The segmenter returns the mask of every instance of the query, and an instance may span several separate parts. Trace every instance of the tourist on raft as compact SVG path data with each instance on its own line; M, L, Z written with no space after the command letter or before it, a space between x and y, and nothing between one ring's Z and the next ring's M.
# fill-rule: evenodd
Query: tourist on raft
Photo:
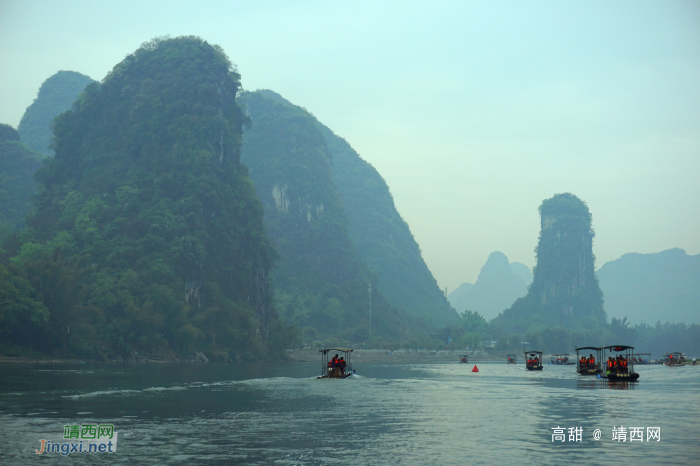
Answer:
M343 357L338 358L338 353L328 362L328 368L333 372L338 372L338 376L344 374L346 363Z

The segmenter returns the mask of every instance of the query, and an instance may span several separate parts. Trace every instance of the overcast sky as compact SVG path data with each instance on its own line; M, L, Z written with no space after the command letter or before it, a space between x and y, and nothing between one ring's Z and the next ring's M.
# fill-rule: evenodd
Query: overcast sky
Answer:
M385 177L399 210L421 246L425 260L442 288L475 281L488 255L496 249L532 268L539 230L538 205L555 193L572 192L588 203L597 235L593 244L598 267L629 252L652 253L679 246L691 254L700 254L700 1L477 2L304 1L254 2L61 1L0 0L0 122L16 126L44 80L60 70L75 70L98 80L143 42L159 35L195 35L223 47L240 71L244 89L269 88L305 108L350 144Z

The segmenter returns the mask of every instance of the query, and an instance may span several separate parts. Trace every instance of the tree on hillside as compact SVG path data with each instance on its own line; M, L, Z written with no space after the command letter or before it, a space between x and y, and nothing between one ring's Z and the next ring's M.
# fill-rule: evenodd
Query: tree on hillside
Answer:
M240 76L222 49L194 36L149 41L114 67L101 84L91 83L69 110L54 119L55 153L35 175L41 187L27 222L32 230L20 252L28 276L37 269L35 286L41 290L50 313L62 321L57 331L78 319L86 324L52 341L54 347L62 345L84 354L89 349L98 354L97 342L111 356L154 351L177 351L184 355L204 350L222 360L266 357L289 333L277 324L269 274L277 254L264 233L263 210L244 166L239 163L242 127L248 120L235 101L240 90ZM68 245L60 256L47 246L58 242Z

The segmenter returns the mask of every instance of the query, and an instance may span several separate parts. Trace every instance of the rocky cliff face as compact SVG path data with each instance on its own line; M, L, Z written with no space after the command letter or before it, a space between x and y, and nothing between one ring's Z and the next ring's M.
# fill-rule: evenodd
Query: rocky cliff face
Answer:
M360 257L377 277L386 299L395 307L405 310L417 318L426 320L439 327L455 322L457 317L422 257L420 249L407 224L396 209L393 198L385 181L375 168L361 157L347 142L322 124L318 123L332 157L332 175L348 217L348 229L350 237Z
M523 332L534 322L552 326L578 327L582 326L591 327L604 324L606 316L603 307L603 297L594 270L595 258L592 251L594 232L592 228L592 217L586 204L573 194L564 192L544 201L539 209L541 220L541 229L539 241L536 248L537 264L534 270L534 278L525 297L516 301L513 306L501 315L496 323L506 331L517 330Z
M591 215L585 203L572 194L564 193L544 201L539 209L541 218L541 230L537 250L537 265L534 272L533 289L542 304L555 303L559 297L562 303L567 297L587 294L600 296L600 304L602 308L602 297L595 274L592 246L594 234L591 224ZM573 316L573 302L560 309L566 314Z
M249 167L251 179L264 206L267 232L279 250L279 259L274 275L277 305L282 317L306 329L307 334L319 333L340 335L349 340L358 341L369 336L369 300L368 285L372 282L372 335L394 335L406 325L398 310L390 306L383 297L382 288L360 260L348 235L348 219L331 172L332 156L314 117L303 109L290 103L270 90L244 94L242 101L253 122L251 128L245 132L241 161Z

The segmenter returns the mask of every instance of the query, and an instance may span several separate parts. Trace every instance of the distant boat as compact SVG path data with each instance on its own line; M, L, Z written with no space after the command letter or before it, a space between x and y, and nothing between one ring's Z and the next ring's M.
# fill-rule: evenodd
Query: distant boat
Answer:
M576 372L580 375L589 376L594 376L602 373L602 362L603 358L602 353L602 348L596 347L580 347L576 349L577 359L576 366L577 364ZM590 360L593 353L589 353L589 357L587 359L585 353L591 351L595 351L595 357L593 357L593 361ZM583 352L583 356L579 357L579 352Z
M355 372L350 361L350 355L354 349L338 347L339 348L329 348L320 350L319 352L322 356L322 369L321 376L317 377L319 379L343 379L352 376ZM343 359L342 363L333 364L329 359L329 354L336 351L344 353Z
M632 355L632 359L634 360L635 365L648 365L663 364L663 361L655 360L654 362L651 358L651 353L637 353Z
M684 353L678 352L666 353L663 364L670 367L676 367L685 366L686 362Z
M542 359L542 351L525 351L526 370L531 371L540 371L544 368L541 363Z
M550 358L550 360L549 364L552 365L575 365L576 363L572 361L569 361L569 354L567 353L565 354L553 354Z
M510 364L516 364L516 355L514 354L507 354L507 363Z
M461 364L465 364L468 363L468 355L460 355L460 362Z

